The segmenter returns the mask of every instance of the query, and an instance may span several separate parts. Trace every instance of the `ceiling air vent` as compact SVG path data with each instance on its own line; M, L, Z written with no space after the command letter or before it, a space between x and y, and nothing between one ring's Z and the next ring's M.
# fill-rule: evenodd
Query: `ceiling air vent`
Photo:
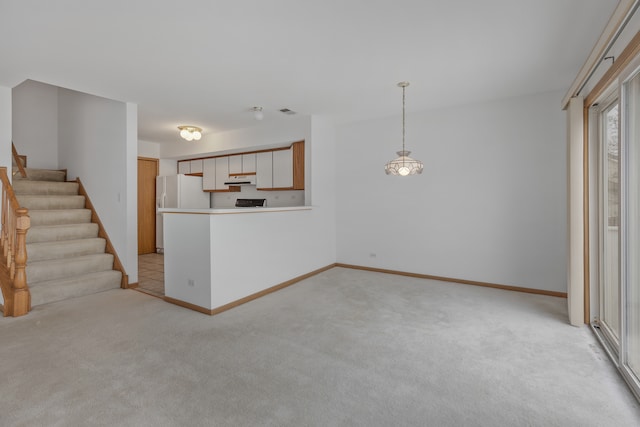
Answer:
M278 110L281 112L288 115L295 115L296 113L296 112L291 110L287 108L285 108Z

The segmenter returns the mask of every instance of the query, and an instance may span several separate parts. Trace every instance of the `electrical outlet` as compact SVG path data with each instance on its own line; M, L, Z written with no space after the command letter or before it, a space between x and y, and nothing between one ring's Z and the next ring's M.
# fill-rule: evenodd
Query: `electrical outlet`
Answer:
M187 281L188 286L193 287L195 286L195 281L192 279L188 279L188 283Z

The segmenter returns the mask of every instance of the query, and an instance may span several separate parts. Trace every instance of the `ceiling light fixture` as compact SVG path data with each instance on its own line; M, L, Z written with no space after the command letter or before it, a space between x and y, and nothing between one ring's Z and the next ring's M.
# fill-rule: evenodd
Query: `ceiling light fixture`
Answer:
M188 141L196 140L197 141L201 139L202 135L202 129L198 127L194 126L186 125L181 126L177 126L180 131L180 136L184 139Z
M423 170L423 163L420 161L409 157L410 151L405 151L405 88L409 86L409 82L400 82L396 85L402 88L403 93L402 102L402 150L397 152L399 157L388 162L385 166L385 173L389 175L397 175L404 176L417 174L421 174Z
M250 110L254 112L254 116L256 120L262 120L264 117L263 111L263 107L256 106L254 107Z

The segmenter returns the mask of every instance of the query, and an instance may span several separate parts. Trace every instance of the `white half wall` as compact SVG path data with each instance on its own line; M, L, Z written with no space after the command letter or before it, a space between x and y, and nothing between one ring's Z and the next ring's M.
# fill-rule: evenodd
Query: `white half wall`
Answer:
M58 155L60 168L67 168L69 180L80 177L120 258L129 276L129 282L137 282L137 256L131 256L128 241L135 241L137 246L137 232L133 232L138 218L131 214L137 210L137 201L132 202L137 192L137 166L136 162L137 146L137 131L132 129L134 112L129 104L65 89L59 89L58 105L59 119L59 150Z
M565 117L559 106L563 92L554 92L434 111L407 114L406 142L414 157L425 162L423 175L403 177L385 175L384 166L401 148L401 117L343 125L337 128L337 260L341 263L544 290L566 292L566 144Z
M30 80L25 81L13 89L13 140L19 153L27 156L27 164L29 168L58 169L58 87Z
M335 126L330 120L322 117L313 117L299 116L283 123L273 124L263 122L255 127L211 135L205 135L201 141L181 144L162 144L160 150L161 158L184 158L226 153L252 149L276 147L300 140L305 140L305 191L304 200L306 205L313 205L313 211L308 215L311 229L305 232L303 245L314 244L313 259L314 268L336 263L336 204L335 200L336 178L335 174L336 144ZM249 241L256 238L241 227L234 231L238 241ZM299 274L299 268L292 266L290 270L281 272L290 278ZM174 166L172 174L177 173Z

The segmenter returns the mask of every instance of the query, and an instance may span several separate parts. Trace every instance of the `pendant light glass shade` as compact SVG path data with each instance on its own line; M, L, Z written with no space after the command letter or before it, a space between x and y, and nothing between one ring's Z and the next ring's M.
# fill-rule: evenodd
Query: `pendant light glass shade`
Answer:
M385 173L389 175L398 175L403 176L421 174L423 170L423 163L410 157L409 158L410 151L401 151L403 150L397 152L399 157L388 162L385 167Z
M388 162L385 166L385 173L388 175L393 175L406 176L410 175L421 174L423 170L423 163L420 161L409 157L410 151L405 150L405 88L409 86L409 82L401 82L397 84L403 91L402 106L403 104L402 117L402 150L397 152L399 157Z

